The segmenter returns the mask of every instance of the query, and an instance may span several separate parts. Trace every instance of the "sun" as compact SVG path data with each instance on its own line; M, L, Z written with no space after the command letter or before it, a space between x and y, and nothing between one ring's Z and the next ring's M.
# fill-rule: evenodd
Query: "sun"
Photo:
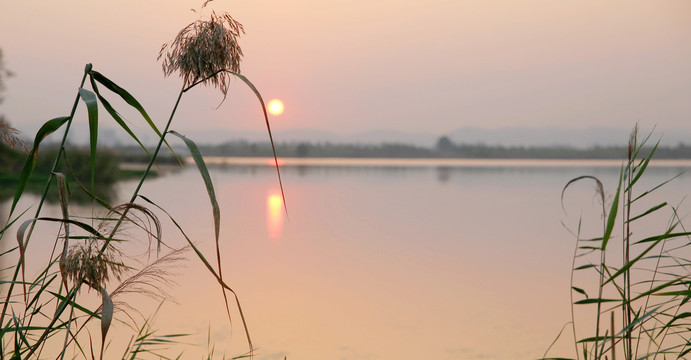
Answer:
M267 108L269 113L273 115L277 116L283 113L284 109L284 105L282 101L277 99L272 99L268 104Z

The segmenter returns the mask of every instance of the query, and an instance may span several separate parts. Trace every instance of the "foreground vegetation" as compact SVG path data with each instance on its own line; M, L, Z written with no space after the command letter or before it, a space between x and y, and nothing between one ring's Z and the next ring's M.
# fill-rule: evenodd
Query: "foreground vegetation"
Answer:
M571 231L576 239L572 270L571 288L572 292L572 320L567 324L571 331L575 352L575 359L681 359L691 352L691 272L691 258L689 254L691 243L691 234L684 226L677 204L655 199L659 189L666 184L646 184L644 175L659 146L654 145L647 152L644 147L648 139L639 142L638 132L634 129L626 152L627 158L621 169L619 180L610 204L603 185L596 177L585 175L569 181L564 188L562 195L575 183L583 181L593 182L596 186L596 195L602 206L601 214L602 220L600 236L586 237L582 229L588 225L580 221ZM548 357L546 352L544 359L568 359L565 357Z
M140 313L125 300L134 293L148 295L156 301L163 301L171 269L190 251L205 266L210 277L216 280L225 303L225 311L230 323L232 303L237 308L247 341L247 352L239 357L252 356L254 349L238 297L224 279L220 246L220 212L213 185L201 154L193 141L170 129L178 106L185 94L199 85L214 85L226 96L229 77L235 77L249 86L265 109L263 99L252 83L238 72L242 53L236 40L244 31L241 24L225 13L212 13L208 20L198 20L183 28L172 43L164 45L160 54L165 75L178 74L182 79L182 86L164 129L160 131L142 105L131 93L87 63L69 114L49 120L40 128L26 154L3 152L4 168L18 175L7 219L0 227L0 237L4 251L0 255L0 279L2 286L0 293L0 359L65 358L167 358L161 351L175 341L179 334L156 334L151 330L150 315ZM193 157L207 189L214 232L215 264L199 250L192 238L179 226L172 213L157 203L166 199L152 199L140 194L143 183L147 180L162 148L168 147L169 134L181 140ZM99 188L115 181L116 156L98 147L98 125L103 120L98 108L106 110L111 120L126 132L148 158L147 166L129 200L121 204L113 204L99 195ZM134 110L158 137L157 145L151 152L144 147L109 101L107 97L118 97ZM85 105L90 137L89 147L84 151L71 148L65 144L70 130L77 125L75 118L79 104ZM135 330L126 348L109 350L111 354L105 354L109 330L119 322L130 324ZM29 257L38 240L31 241L37 223L55 224L59 226L50 239L41 238L40 245L52 240L53 252ZM162 239L160 216L169 219L187 245L175 248ZM75 188L81 188L90 201L91 214L75 213L72 206ZM43 180L38 203L27 205L21 201L35 178ZM42 213L43 206L51 194L59 200L61 216L51 217ZM44 139L60 130L64 131L57 147L50 151L43 146ZM12 137L11 127L3 122L4 134ZM143 255L130 254L132 247L145 250ZM264 118L271 139L268 118L264 110ZM8 242L16 237L16 247ZM214 357L211 350L207 358Z
M65 149L64 156L58 147L52 147L46 146L37 156L33 171L27 181L25 191L40 195L44 185L51 176L53 165L56 157L62 156L63 160L58 165L56 171L65 175L68 184L74 185L69 189L72 201L82 203L91 201L86 185L90 180L90 154L88 148L75 148ZM124 170L120 167L122 160L121 155L112 149L99 149L95 164L95 195L105 201L110 201L116 196L114 186L117 181L135 178L139 178L143 173L142 171ZM0 142L0 201L12 198L14 191L20 180L20 176L25 162L26 152L14 149ZM47 200L52 203L59 202L55 192L48 191ZM151 172L149 176L157 175Z

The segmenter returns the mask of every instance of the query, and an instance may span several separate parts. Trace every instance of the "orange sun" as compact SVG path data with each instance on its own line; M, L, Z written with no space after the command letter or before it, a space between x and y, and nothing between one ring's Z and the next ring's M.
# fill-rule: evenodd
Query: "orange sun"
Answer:
M282 101L277 99L276 99L269 101L267 108L268 112L273 115L277 116L283 113L284 109L284 105Z

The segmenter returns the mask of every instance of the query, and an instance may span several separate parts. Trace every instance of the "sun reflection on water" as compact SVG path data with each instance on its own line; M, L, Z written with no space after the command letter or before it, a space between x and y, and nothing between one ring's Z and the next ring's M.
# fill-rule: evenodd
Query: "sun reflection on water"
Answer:
M281 197L280 193L272 192L267 196L267 229L269 236L269 238L277 242L280 240L282 233L284 221L283 202L282 195Z

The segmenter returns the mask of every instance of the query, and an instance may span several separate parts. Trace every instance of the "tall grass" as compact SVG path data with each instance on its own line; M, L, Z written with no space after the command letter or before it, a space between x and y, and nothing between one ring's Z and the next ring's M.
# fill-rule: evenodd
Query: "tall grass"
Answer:
M582 176L569 181L563 189L562 196L575 182L590 181L595 182L597 197L602 205L602 228L600 236L589 238L582 237L582 223L573 231L577 239L574 254L571 279L572 317L570 324L575 352L573 359L684 359L691 350L691 310L688 303L691 298L691 233L684 227L677 205L655 199L659 189L674 178L659 184L646 185L643 180L659 143L652 146L646 155L643 150L651 135L640 141L637 126L630 136L626 160L621 168L616 189L609 205L605 204L608 198L601 181L593 176ZM563 357L547 357L547 352L543 359L567 359Z
M3 264L13 262L11 266L1 269L0 358L15 359L41 358L57 350L57 358L99 358L119 356L130 359L139 358L148 354L159 355L156 349L175 340L175 335L156 336L151 330L148 318L126 303L126 295L133 292L147 294L160 301L164 296L171 274L171 265L181 260L185 250L191 250L217 282L225 303L227 317L231 320L229 294L239 312L248 347L247 355L252 356L253 346L238 296L223 277L220 243L220 210L212 182L202 156L193 140L171 129L176 111L185 94L200 85L216 86L226 97L230 76L239 79L253 90L262 108L269 138L273 142L263 99L254 85L240 73L241 50L237 42L243 27L229 15L212 13L208 20L198 20L182 29L173 42L161 49L165 76L176 73L184 80L167 122L161 132L138 99L129 92L87 63L68 115L48 120L37 132L21 171L6 223L0 230L0 241L10 242L9 228L15 224L17 245L0 255ZM189 235L182 230L172 213L157 203L166 199L152 199L140 193L163 146L167 146L170 134L182 140L189 149L207 190L214 229L215 257L203 254ZM98 132L99 123L103 120L101 109L137 143L151 159L129 199L125 204L111 204L97 196ZM88 179L69 178L59 169L70 168L70 152L66 143L80 104L85 105L90 137L89 156L82 160L89 166ZM43 140L61 129L63 133L57 152L50 164L50 173L37 204L31 208L21 209L20 201L25 193L30 176L36 167ZM54 223L60 226L53 238L53 250L45 264L31 264L38 269L37 275L27 274L27 263L34 260L26 256L37 223ZM158 137L158 143L151 152L145 147L107 98L120 97ZM128 348L104 355L110 329L117 311L140 325ZM188 244L180 249L169 248L161 235L160 216L169 217ZM70 190L76 186L83 189L91 198L92 215L75 214L70 207ZM52 218L41 213L49 193L57 192L62 216ZM140 262L132 262L130 255L125 253L128 243L143 243L148 253ZM101 304L95 307L88 305L95 295ZM100 332L100 341L93 341L91 332Z

